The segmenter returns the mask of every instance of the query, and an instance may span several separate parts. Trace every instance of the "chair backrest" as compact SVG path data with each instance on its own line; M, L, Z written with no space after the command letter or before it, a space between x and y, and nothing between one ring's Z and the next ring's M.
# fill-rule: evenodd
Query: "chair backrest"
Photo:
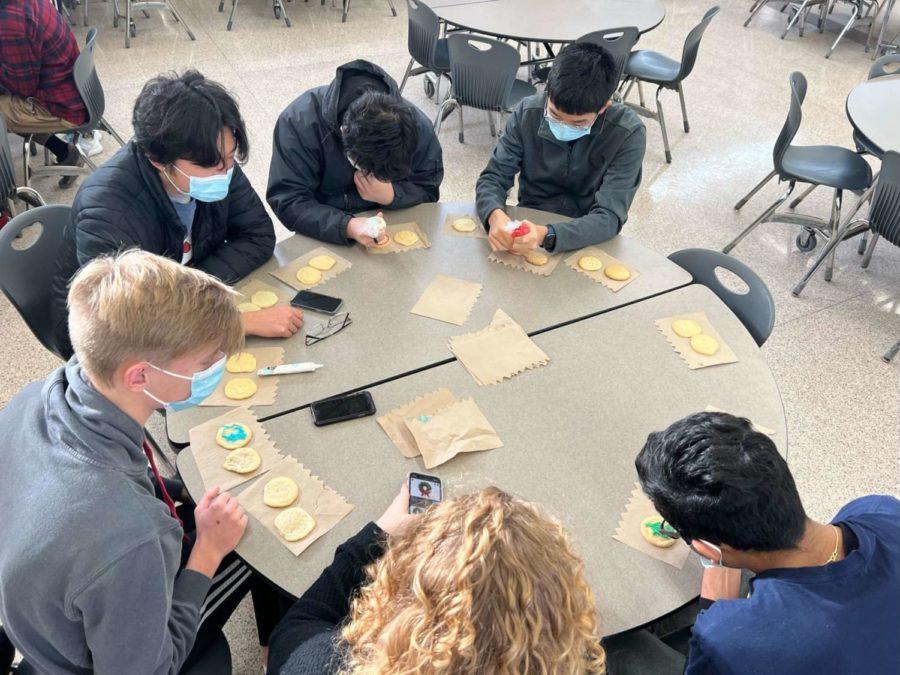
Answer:
M805 99L807 88L807 80L802 73L795 71L789 77L791 96L789 112L785 122L775 144L773 152L773 159L774 167L779 174L783 174L782 160L794 137L799 129L802 119L802 105Z
M440 34L440 28L439 19L432 9L420 0L406 0L408 8L408 50L411 57L418 63L427 68L433 68L435 51Z
M448 41L453 96L459 104L484 110L501 111L505 107L520 65L520 59L518 51L507 43L492 39L467 33L457 32L449 36Z
M93 53L95 41L99 30L94 26L87 33L85 44L75 62L73 70L73 74L76 87L87 109L88 115L88 121L80 128L85 129L94 129L105 111L105 100L104 93L95 68Z
M868 79L873 79L879 77L895 74L900 74L900 52L883 56L874 62L871 67L868 74Z
M640 35L638 29L632 26L614 29L595 31L578 38L578 42L585 42L594 44L604 47L612 56L616 66L616 83L620 81L629 55Z
M871 230L895 245L900 246L900 154L894 151L888 151L883 154L880 174L869 212L869 225Z
M64 231L71 218L71 208L63 205L39 206L16 216L0 230L0 289L19 313L37 339L49 350L64 359L54 335L55 329L53 312L49 311L52 306L52 288L54 273ZM43 227L35 242L27 248L13 248L14 240L27 227L39 222Z
M699 45L702 37L709 24L713 18L720 10L720 6L714 6L705 13L700 23L695 26L688 34L684 44L679 72L675 82L679 82L687 77L691 73L696 61Z
M6 201L15 195L17 186L15 173L9 141L6 123L4 116L0 115L0 211L4 210L6 206Z
M718 296L740 320L759 346L763 345L771 333L774 325L775 310L773 298L766 285L755 272L742 262L719 251L704 249L684 249L667 256L674 262L691 274L695 283L705 286ZM715 273L717 268L723 268L733 273L745 283L749 290L744 294L736 293L724 286Z

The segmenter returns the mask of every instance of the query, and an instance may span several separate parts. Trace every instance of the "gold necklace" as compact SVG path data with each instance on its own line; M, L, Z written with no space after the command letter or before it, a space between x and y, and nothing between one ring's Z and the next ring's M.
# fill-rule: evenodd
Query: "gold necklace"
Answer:
M837 561L840 542L839 532L840 534L840 528L833 525L835 533L835 545L833 551L830 556L826 561L825 564L828 564Z

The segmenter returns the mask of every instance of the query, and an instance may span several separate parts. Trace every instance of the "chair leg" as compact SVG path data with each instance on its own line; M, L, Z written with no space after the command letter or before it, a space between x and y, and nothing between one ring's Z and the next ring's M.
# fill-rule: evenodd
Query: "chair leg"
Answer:
M226 28L227 32L232 30L233 20L238 2L238 0L232 0L232 6Z
M392 12L392 16L396 17L397 16L397 12L394 5L392 0L387 0L391 11Z
M746 203L750 199L762 189L771 179L777 175L777 171L773 170L746 195L733 206L734 210L740 210Z
M120 146L124 146L125 142L106 120L103 116L100 119L100 126L108 133L118 142Z
M803 0L800 6L788 22L786 27L784 31L780 37L784 39L793 26L798 20L801 16L805 10L809 0Z
M660 125L664 146L666 162L671 164L671 153L667 133L663 109L660 99L660 94L662 90L662 87L658 87L656 94L656 104L658 121Z
M814 190L818 187L818 184L812 184L806 189L795 199L790 203L789 208L794 209Z
M464 143L464 127L463 108L461 104L457 104L457 109L459 120L459 132L458 137L460 144Z
M635 78L637 85L639 96L639 100L641 107L646 107L645 101L642 88L642 84L640 80Z
M401 96L404 89L410 74L410 73L414 66L415 60L411 58L405 72L399 88L399 92Z
M29 160L31 156L30 147L33 141L33 135L29 135L25 137L23 144L23 180L26 187L30 186L30 169Z
M451 110L453 106L458 105L455 99L449 97L439 106L434 125L435 134L439 135L444 117L445 117L445 111Z
M860 266L864 269L868 267L872 257L875 247L880 235L874 232L871 239L866 247L865 254L863 258Z
M825 58L828 59L840 41L855 23L859 12L859 6L854 3L850 17L840 33L832 45L826 53Z
M132 0L125 0L125 43L126 49L130 48L132 17L132 5L131 7Z
M790 196L795 188L795 181L790 181L787 189L780 198L771 205L733 240L723 248L723 253L728 254L736 246L752 231L760 224L770 217ZM756 190L762 186L757 186Z
M746 20L743 25L746 28L753 19L761 10L766 4L765 0L761 0L757 5L751 8L751 12Z
M496 123L495 124L494 113L491 111L486 111L487 116L489 123L490 132L492 137L496 138L497 134Z
M683 118L683 126L685 133L690 133L690 127L687 114L684 94L682 84L680 81L678 84L678 90Z
M350 0L343 0L342 23L346 22L349 13L350 5Z
M830 236L833 240L837 237L843 198L843 190L835 189L832 203L832 211L830 221ZM837 244L831 248L831 251L827 259L824 277L826 281L831 281L833 276L834 260Z
M890 363L893 359L900 351L900 339L882 356L883 362Z

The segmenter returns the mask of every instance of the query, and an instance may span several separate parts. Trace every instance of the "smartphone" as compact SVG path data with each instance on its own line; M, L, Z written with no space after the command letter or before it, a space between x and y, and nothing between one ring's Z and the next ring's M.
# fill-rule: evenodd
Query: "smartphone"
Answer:
M315 426L322 426L375 414L376 409L371 395L367 390L315 402L310 405Z
M332 315L336 313L343 303L342 299L306 290L300 290L289 303L296 307L326 314Z
M442 499L442 484L440 479L436 476L418 473L414 472L410 472L408 476L408 486L410 495L408 513L413 514L419 514L424 512L428 507L441 501Z

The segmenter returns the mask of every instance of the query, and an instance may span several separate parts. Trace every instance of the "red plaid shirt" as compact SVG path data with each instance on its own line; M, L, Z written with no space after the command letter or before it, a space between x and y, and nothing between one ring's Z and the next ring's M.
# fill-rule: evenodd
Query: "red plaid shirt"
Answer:
M79 126L87 121L87 110L74 82L73 67L79 51L75 37L51 0L0 0L0 88L18 97L33 98L53 114Z

